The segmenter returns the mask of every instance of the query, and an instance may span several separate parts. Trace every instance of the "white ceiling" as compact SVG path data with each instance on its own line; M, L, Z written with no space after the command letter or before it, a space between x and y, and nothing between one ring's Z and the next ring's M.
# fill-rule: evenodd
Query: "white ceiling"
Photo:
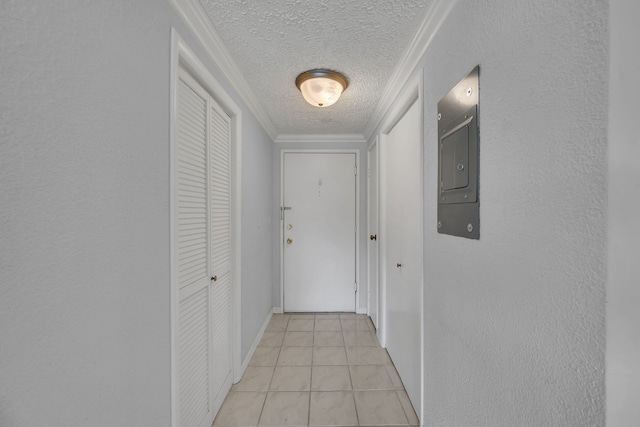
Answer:
M277 134L363 134L366 125L378 106L382 94L402 57L422 23L431 0L200 0L219 37L230 53L260 106L266 113ZM337 103L328 108L318 108L306 104L294 83L298 73L314 68L328 68L342 72L349 81L349 87Z

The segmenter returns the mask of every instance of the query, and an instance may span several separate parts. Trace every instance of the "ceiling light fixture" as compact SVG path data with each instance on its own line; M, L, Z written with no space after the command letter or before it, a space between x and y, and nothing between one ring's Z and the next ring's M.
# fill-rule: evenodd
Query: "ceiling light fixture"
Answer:
M348 85L347 79L341 74L335 71L324 69L315 69L301 73L296 79L296 85L301 92L305 100L310 104L317 107L327 107L334 104L339 98Z

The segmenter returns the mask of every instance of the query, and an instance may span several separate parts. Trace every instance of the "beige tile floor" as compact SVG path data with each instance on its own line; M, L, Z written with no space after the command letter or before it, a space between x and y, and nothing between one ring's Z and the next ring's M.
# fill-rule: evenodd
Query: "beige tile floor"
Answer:
M232 387L214 422L213 426L238 427L277 426L414 426L420 424L400 379L385 349L379 347L373 325L367 316L352 314L275 314L272 318L263 337L240 382Z

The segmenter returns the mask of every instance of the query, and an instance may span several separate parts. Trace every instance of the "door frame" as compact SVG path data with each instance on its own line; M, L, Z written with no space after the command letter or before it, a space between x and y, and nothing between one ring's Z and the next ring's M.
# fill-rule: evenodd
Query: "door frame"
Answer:
M170 370L171 384L171 421L173 427L178 427L178 417L179 399L178 392L177 338L179 316L178 309L178 268L176 260L177 248L177 229L176 225L177 211L177 172L176 168L177 156L177 137L176 133L178 76L180 67L188 72L211 96L231 118L231 174L230 179L231 193L231 268L232 304L232 367L233 383L238 382L242 376L241 343L241 194L242 113L240 109L175 29L171 27L170 100L170 116L169 167L170 173L169 192L170 210L169 221L170 253L170 308L171 364Z
M358 174L354 176L356 192L355 221L356 234L355 237L355 273L356 289L354 303L354 313L357 312L359 304L360 286L359 274L360 262L360 254L359 241L360 231L359 227L360 203L360 181L359 177L360 171L360 149L280 149L280 156L280 234L279 240L280 252L280 306L285 313L284 296L284 211L284 173L285 167L284 160L285 154L289 153L312 154L355 154L355 162Z
M420 372L420 408L414 408L418 414L422 425L424 421L424 412L425 382L424 378L425 362L424 292L424 186L424 122L423 73L421 69L407 84L385 116L385 119L380 127L378 138L379 161L378 165L379 175L379 197L378 201L379 211L379 232L378 236L379 260L378 270L379 274L379 310L378 317L380 326L377 331L378 338L382 347L386 347L387 335L386 303L387 287L386 279L387 275L386 263L387 255L387 216L385 207L387 203L387 165L384 153L388 148L388 135L396 124L402 119L404 115L415 102L419 104L420 116L420 197L420 258Z
M372 221L372 213L370 207L370 202L372 193L371 188L372 179L370 165L372 157L372 150L375 149L376 171L376 176L374 177L376 184L376 207L375 205L377 223L375 225L376 234L379 234L380 220L380 201L379 197L380 191L380 149L379 138L377 135L367 149L367 235L371 231ZM379 285L380 267L380 250L379 241L376 239L376 253L372 255L376 257L377 276L374 284L369 273L371 269L367 269L367 314L371 317L371 312L372 300L371 296L373 291L377 291L377 297L375 302L376 308L376 328L380 328L380 289ZM372 257L371 248L371 242L367 240L367 263L371 262Z

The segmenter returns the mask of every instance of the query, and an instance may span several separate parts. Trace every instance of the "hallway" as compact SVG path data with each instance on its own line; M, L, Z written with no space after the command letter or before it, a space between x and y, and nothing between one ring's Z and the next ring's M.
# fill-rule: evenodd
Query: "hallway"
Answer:
M420 425L398 375L385 349L379 347L372 322L366 315L346 314L274 314L241 381L233 386L214 422L214 426L333 426Z

